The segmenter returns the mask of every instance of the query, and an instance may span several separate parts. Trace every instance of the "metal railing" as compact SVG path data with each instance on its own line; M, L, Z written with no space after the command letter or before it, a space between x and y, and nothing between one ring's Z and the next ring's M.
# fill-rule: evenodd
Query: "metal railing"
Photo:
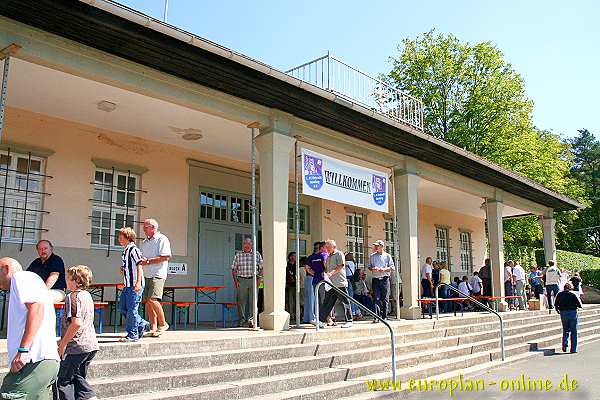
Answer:
M332 92L350 101L354 102L388 117L422 131L423 127L423 118L424 108L421 100L402 92L389 84L358 69L327 53L323 56L286 71L289 75L321 88Z
M327 281L323 280L316 285L314 289L315 294L315 320L316 330L318 333L320 324L319 311L319 288L324 284L328 284L331 290L335 291L339 295L345 298L359 307L359 309L372 316L376 319L384 324L388 329L390 333L391 346L392 376L393 382L396 382L396 359L395 346L396 348L395 335L393 329L389 323L374 312Z
M435 290L436 312L436 320L439 320L439 288L442 286L446 286L452 291L461 295L461 299L468 300L476 304L485 310L496 315L499 319L500 327L500 336L501 358L503 362L505 359L504 333L503 324L503 320L499 313L487 306L482 303L470 295L466 294L450 285L442 283L437 286Z

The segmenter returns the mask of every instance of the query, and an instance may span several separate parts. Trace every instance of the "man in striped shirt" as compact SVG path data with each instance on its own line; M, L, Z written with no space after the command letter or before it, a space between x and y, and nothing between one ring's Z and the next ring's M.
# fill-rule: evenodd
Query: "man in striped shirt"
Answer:
M127 336L121 339L121 341L128 342L134 342L140 339L149 327L149 323L140 316L138 310L142 298L143 280L143 272L141 264L143 260L142 254L135 244L136 234L132 228L127 227L119 230L118 235L118 241L124 248L122 255L122 259L121 272L123 276L124 286L120 298L120 303L121 313L125 315L126 319L126 324Z

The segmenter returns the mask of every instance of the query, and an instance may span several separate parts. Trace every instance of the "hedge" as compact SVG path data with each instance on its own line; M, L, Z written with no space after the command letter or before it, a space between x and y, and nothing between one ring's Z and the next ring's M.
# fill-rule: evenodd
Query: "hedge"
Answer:
M580 270L578 271L600 269L600 257L596 257L589 255L561 250L557 250L557 265L562 268L563 267L569 270ZM537 265L545 266L544 249L535 249L535 256Z
M586 269L588 270L583 270L580 272L582 280L585 285L591 286L595 288L600 289L600 269Z

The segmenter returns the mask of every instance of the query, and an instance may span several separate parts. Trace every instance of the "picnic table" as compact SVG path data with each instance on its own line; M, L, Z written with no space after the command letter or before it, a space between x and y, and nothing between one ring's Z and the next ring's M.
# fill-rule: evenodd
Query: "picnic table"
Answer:
M105 288L115 288L114 305L114 321L109 316L110 322L114 322L113 329L113 333L116 333L118 322L120 318L119 313L119 299L120 291L124 288L124 284L122 282L118 283L92 283L88 289L88 291L93 298L95 298L101 302L105 302Z
M199 315L199 305L204 304L210 304L214 305L215 313L215 319L214 323L216 328L217 303L218 304L216 300L218 291L225 288L225 286L211 285L170 285L164 287L163 298L171 304L173 319L176 314L176 291L187 290L194 290L195 316L195 324L198 325ZM207 297L210 301L208 302L202 302L202 297Z

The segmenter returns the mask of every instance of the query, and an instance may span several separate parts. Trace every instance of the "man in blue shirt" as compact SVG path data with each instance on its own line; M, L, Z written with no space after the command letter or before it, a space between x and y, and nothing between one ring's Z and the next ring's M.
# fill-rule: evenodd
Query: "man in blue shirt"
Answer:
M541 293L543 295L542 275L541 271L539 271L536 267L532 265L530 269L529 280L531 291L539 301Z
M53 302L60 302L64 301L66 288L65 271L64 263L61 257L53 253L53 245L49 240L43 239L36 244L36 249L40 258L35 259L29 266L27 270L36 274L42 279L50 291Z

